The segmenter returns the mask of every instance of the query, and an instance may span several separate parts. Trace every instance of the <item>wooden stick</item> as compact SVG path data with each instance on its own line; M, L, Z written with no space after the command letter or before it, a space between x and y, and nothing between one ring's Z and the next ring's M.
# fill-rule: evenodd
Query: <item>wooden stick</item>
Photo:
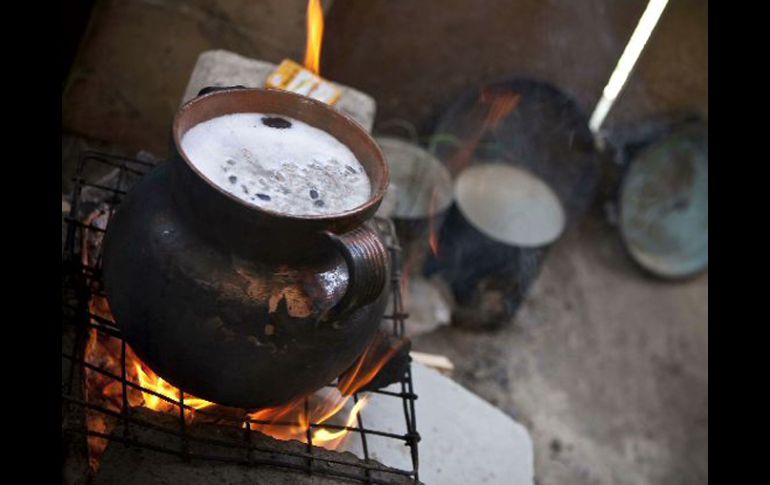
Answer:
M455 366L448 357L442 355L411 351L410 355L413 360L426 366L434 368L440 371L451 372L454 370Z

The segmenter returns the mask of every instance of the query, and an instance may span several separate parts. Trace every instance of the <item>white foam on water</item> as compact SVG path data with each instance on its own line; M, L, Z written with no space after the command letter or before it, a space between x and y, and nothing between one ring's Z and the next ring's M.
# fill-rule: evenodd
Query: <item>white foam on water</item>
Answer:
M351 150L330 134L300 121L281 115L257 113L236 113L211 119L194 126L183 135L180 146L189 160L207 179L245 202L273 212L301 216L335 214L356 208L369 200L371 193L371 183L364 169Z

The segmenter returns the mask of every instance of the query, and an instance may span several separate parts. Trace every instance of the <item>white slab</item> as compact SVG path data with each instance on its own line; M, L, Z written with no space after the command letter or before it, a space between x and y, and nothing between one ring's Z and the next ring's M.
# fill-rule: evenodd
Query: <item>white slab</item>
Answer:
M415 402L417 428L422 438L419 444L419 478L425 484L455 485L482 484L530 485L534 483L533 447L530 435L523 426L501 411L455 382L436 371L414 362L412 366L414 388L419 397ZM362 413L364 428L403 434L407 431L401 398L370 394L370 400ZM388 466L411 469L410 449L391 438L367 437L371 457ZM360 438L352 434L339 448L363 456ZM397 393L400 389L400 384L387 388Z
M277 65L267 62L248 58L226 50L212 50L201 53L196 63L182 99L182 103L194 98L201 89L210 86L225 86L242 85L248 87L264 87L267 76L276 69ZM376 102L372 97L350 87L333 83L342 90L341 99L334 105L338 110L354 119L370 133L373 126L376 109Z

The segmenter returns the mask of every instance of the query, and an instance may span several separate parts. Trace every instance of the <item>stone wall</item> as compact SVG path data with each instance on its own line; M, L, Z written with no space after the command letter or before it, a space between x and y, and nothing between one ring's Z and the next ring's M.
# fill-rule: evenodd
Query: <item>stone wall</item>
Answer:
M321 72L329 78L372 94L378 102L378 122L401 117L427 131L433 116L463 90L481 81L511 75L537 78L552 82L574 96L589 115L644 8L645 0L548 0L486 0L478 3L461 0L338 0L326 3L327 19ZM63 94L62 104L64 132L124 146L131 150L147 149L162 156L167 153L169 126L199 52L219 48L276 63L287 56L301 61L304 49L306 0L100 0ZM627 87L607 120L607 125L632 122L660 113L693 109L708 116L707 39L708 6L706 0L671 0Z
M133 150L146 149L161 155L166 154L171 121L180 101L199 52L219 48L231 50L247 56L279 63L285 57L301 58L304 51L305 33L305 0L128 0L102 0L97 2L90 26L62 97L62 118L65 131L86 137L122 145Z

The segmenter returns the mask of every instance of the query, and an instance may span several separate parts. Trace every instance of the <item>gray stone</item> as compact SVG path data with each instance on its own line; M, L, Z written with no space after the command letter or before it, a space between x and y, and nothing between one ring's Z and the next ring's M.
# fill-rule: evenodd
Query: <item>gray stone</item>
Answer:
M413 362L412 375L415 391L419 397L415 402L417 429L421 437L419 445L420 480L428 484L452 485L483 484L533 485L534 469L532 442L528 431L512 418L457 383L434 370ZM370 428L397 433L406 433L402 401L389 396L371 395L370 401L364 409L365 425ZM368 438L370 456L381 463L404 469L411 466L409 448L394 440ZM351 438L344 442L340 449L362 455L360 440ZM389 390L400 391L400 385L392 385Z
M224 50L212 50L201 53L196 63L181 102L185 102L196 96L201 89L211 86L227 86L242 85L248 87L264 87L266 77L276 69L276 64L254 59L247 58L232 52ZM374 99L366 94L349 87L335 84L343 93L335 106L339 111L351 117L364 127L367 131L371 131L374 121L376 106Z

